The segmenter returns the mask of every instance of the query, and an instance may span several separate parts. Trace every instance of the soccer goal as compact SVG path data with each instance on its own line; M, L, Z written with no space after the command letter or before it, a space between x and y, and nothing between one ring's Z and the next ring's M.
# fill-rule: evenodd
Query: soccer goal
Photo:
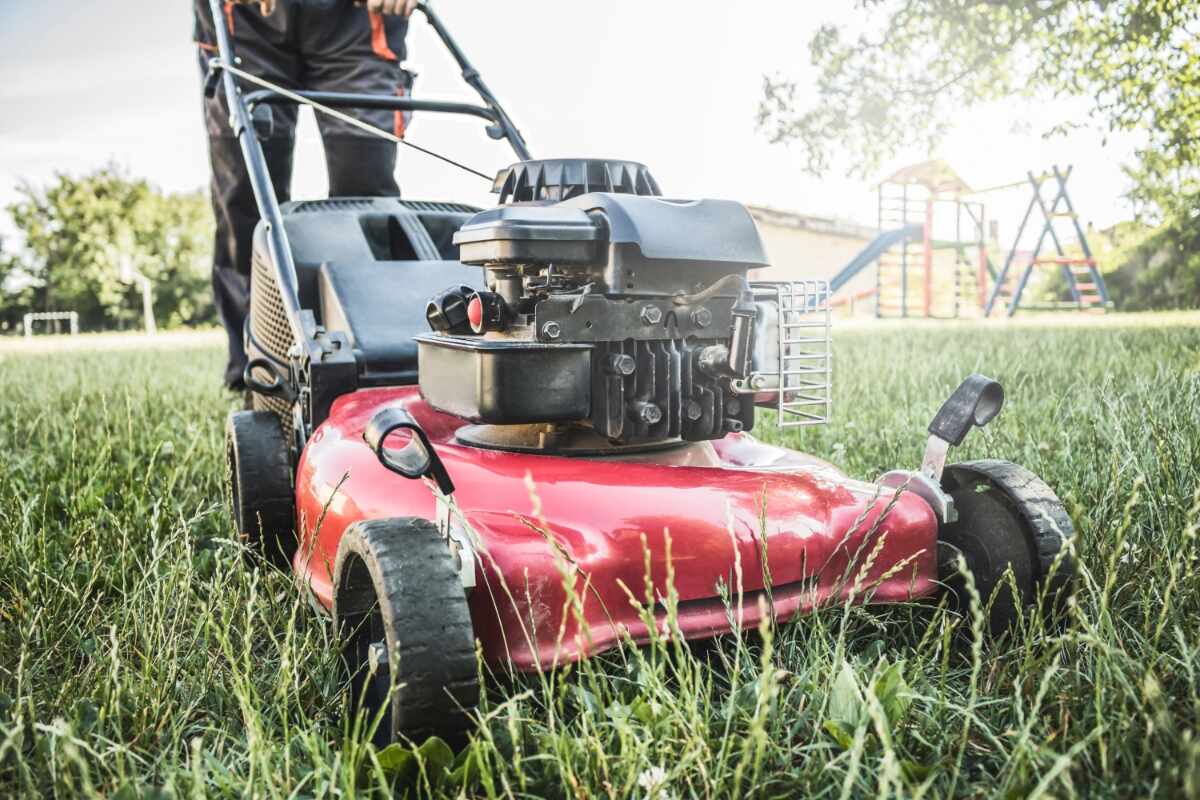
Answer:
M28 313L23 316L23 327L25 339L32 338L34 331L34 322L46 322L51 329L51 333L62 334L62 323L67 322L69 335L77 335L79 331L78 326L78 313L73 311L67 312L50 312Z

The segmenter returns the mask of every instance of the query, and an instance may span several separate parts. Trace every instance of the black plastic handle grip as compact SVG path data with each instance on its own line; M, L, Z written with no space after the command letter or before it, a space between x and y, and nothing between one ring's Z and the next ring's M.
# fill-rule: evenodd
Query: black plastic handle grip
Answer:
M391 406L382 409L373 416L364 431L363 437L384 467L404 477L412 479L428 476L434 480L443 494L448 495L454 491L454 485L444 465L425 433L404 408ZM388 448L383 443L391 433L402 429L410 430L412 436L407 444L400 448Z
M248 360L243 370L243 382L251 391L262 395L281 398L290 403L295 401L296 395L291 386L289 376L285 374L280 366L265 358L259 357ZM256 371L263 371L269 374L270 382L261 381Z
M929 433L955 446L959 445L973 426L983 427L999 413L1004 403L1004 390L1000 383L982 374L974 373L967 377L945 402L928 427Z
M428 112L466 115L480 118L494 123L498 116L490 108L458 102L418 99L406 96L376 95L351 93L301 90L294 93L300 97L333 108L373 109ZM294 105L298 102L292 97L282 95L271 89L260 89L246 94L244 99L249 109L276 105Z

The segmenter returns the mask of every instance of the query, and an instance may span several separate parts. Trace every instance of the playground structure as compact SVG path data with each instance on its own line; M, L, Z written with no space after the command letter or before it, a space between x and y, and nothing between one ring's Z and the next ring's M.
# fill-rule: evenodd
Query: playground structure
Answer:
M73 336L79 333L78 312L71 311L69 312L50 312L28 313L23 316L23 332L26 339L33 338L33 322L49 322L54 323L55 333L61 333L61 326L57 323L67 322L69 334Z
M1067 192L1066 183L1072 171L1071 165L1063 172L1056 164L1050 173L1038 176L1027 172L1027 180L1032 189L1032 195L1002 269L996 275L992 290L984 307L984 314L990 316L998 301L1004 302L1008 316L1012 316L1020 306L1023 294L1036 267L1040 265L1054 265L1059 267L1071 297L1070 301L1049 304L1046 310L1078 310L1104 314L1110 302L1102 275L1099 271L1084 230ZM1010 279L1020 252L1017 246L1036 208L1045 221L1034 248L1023 261L1024 265L1013 289ZM1073 256L1067 253L1054 226L1055 219L1068 219L1071 223L1081 255ZM1042 196L1042 187L1052 177L1057 188L1053 200L1047 208ZM1054 247L1056 255L1041 257L1048 236ZM1026 304L1032 310L1040 307ZM1060 203L1064 210L1058 211Z
M879 234L829 282L835 305L850 305L873 298L875 316L885 318L988 316L1002 311L1010 317L1018 310L1074 310L1104 313L1110 305L1107 290L1065 186L1073 168L1055 168L1039 175L1028 173L1025 180L979 190L972 189L945 161L936 160L905 167L878 184L877 218ZM995 220L988 220L983 197L989 194L1028 186L1032 193L1010 247L1004 253L995 239ZM1037 267L1058 266L1069 300L1032 304L1027 297ZM1021 243L1037 217L1043 225L1032 249L1021 249ZM1061 219L1071 221L1073 240L1061 235L1054 224ZM874 287L864 287L862 280L851 282L874 265ZM1049 183L1056 189L1052 200L1047 204L1042 189ZM1052 244L1053 254L1042 254ZM1068 247L1081 251L1076 256Z

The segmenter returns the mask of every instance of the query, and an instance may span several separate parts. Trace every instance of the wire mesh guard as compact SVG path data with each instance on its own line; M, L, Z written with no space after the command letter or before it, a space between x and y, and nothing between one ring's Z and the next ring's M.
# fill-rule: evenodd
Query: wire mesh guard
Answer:
M831 415L832 355L831 320L828 281L803 280L799 281L753 285L757 297L773 297L778 316L756 332L765 339L756 350L756 362L751 384L760 402L763 396L774 394L781 428L825 424Z

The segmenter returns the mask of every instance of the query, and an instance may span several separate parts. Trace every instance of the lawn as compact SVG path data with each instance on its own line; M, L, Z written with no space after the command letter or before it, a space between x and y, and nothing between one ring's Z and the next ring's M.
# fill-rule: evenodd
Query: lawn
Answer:
M826 608L811 616L698 648L670 642L618 651L567 670L528 677L489 674L480 727L468 749L453 758L433 741L418 754L370 748L343 714L328 626L286 576L245 569L224 508L222 436L223 416L236 405L216 387L222 354L207 339L152 349L3 345L0 359L0 796L202 797L207 796L320 797L399 792L477 797L1119 797L1200 795L1200 316L1163 315L1068 324L854 326L837 334L834 422L787 439L863 478L919 462L927 420L962 376L980 370L1003 381L1009 401L998 421L970 438L959 456L1009 458L1041 474L1065 501L1077 529L1081 574L1077 595L1061 630L1030 619L1010 640L972 644L969 621L932 607Z

